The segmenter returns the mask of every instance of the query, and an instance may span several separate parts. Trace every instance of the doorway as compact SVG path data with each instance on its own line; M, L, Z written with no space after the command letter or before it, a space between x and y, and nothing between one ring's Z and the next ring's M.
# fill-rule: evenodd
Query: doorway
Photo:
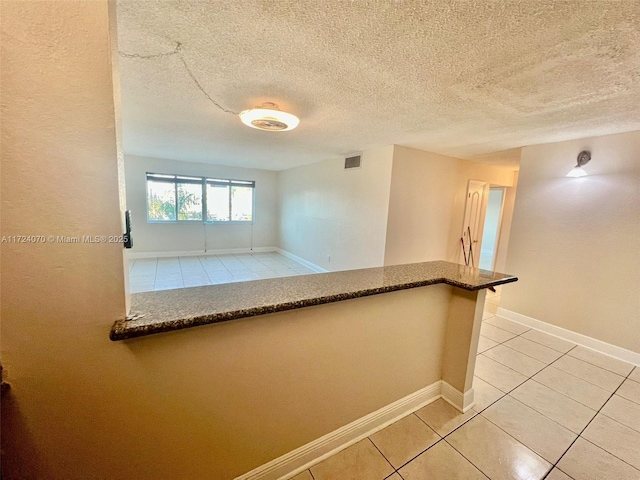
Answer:
M501 224L502 215L505 193L505 187L492 187L489 191L481 244L479 268L486 270L494 270Z
M487 183L473 180L469 180L468 186L463 225L461 237L460 263L474 267L478 267L478 248L480 244L479 240L482 234L483 219L486 193Z

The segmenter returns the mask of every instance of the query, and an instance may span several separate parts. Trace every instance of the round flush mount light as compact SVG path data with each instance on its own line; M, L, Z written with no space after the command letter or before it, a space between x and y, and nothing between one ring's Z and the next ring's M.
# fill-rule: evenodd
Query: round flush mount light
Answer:
M242 111L239 115L242 122L246 125L253 128L269 131L288 131L297 127L299 123L299 119L295 115L279 110L276 104L268 102L252 109Z

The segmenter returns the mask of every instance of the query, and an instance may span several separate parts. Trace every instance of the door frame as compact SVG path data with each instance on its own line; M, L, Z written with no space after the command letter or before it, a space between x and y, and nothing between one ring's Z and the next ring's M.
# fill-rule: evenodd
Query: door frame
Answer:
M497 185L490 185L488 190L486 207L485 210L485 217L483 223L483 235L484 233L484 223L486 220L486 211L488 208L488 197L492 189L493 190L502 190L502 196L497 226L496 231L496 238L494 244L494 249L492 259L491 271L495 271L495 266L500 245L503 216L505 204L506 196L506 188L508 187ZM480 263L478 260L478 265Z

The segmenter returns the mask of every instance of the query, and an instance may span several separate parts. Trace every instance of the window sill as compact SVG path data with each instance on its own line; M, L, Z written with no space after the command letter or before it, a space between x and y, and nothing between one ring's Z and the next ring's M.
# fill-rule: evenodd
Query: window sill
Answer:
M186 224L191 225L195 224L197 225L201 224L208 225L253 225L256 223L253 221L208 221L204 222L201 220L193 220L165 221L161 221L147 220L148 225L149 224L167 225Z

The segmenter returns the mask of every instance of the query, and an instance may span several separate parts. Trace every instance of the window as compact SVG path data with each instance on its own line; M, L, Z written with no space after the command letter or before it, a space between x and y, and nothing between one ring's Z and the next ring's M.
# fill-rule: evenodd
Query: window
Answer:
M253 222L253 213L255 181L248 181L147 173L147 214L149 222L169 222L194 221L219 222Z

